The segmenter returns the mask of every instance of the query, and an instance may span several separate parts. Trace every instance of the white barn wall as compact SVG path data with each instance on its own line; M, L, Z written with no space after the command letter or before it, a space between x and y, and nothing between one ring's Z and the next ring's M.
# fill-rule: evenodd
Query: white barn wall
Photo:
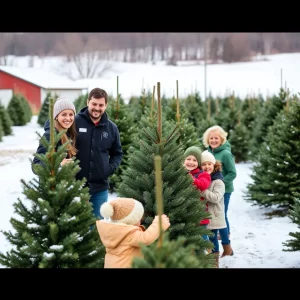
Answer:
M0 89L0 101L2 105L3 105L6 109L10 101L13 96L13 90L11 89Z
M46 97L48 91L50 91L52 94L53 95L57 94L60 97L65 97L72 101L73 101L83 94L82 90L64 90L54 89L56 90L48 89L41 89L41 103L43 103L43 102Z

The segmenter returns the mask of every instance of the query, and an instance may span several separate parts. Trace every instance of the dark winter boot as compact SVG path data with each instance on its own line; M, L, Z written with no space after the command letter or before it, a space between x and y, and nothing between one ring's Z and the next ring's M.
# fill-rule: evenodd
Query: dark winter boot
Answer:
M223 244L222 245L224 250L221 256L221 258L225 256L232 256L234 254L230 244L227 245Z
M216 268L219 268L219 256L220 252L214 252L213 254L215 255L216 265L215 264Z

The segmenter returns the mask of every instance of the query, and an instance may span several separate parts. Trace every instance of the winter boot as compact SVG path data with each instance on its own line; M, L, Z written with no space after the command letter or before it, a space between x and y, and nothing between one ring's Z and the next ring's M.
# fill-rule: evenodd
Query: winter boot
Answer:
M215 255L216 264L215 267L218 268L219 268L219 256L220 252L216 252L212 253Z
M230 244L227 245L223 244L222 245L224 250L221 256L221 258L225 256L232 256L234 254Z

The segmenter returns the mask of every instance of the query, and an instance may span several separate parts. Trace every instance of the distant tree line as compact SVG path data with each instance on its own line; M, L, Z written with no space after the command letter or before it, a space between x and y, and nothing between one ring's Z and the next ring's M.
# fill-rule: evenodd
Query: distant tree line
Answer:
M90 53L89 57L86 58L88 62L99 60L111 60L127 62L147 62L166 61L170 64L176 65L177 60L189 61L194 60L206 60L211 63L224 62L228 63L234 62L251 60L252 56L260 54L270 54L300 52L300 33L296 32L291 32L287 33L281 32L266 32L253 33L245 32L233 33L161 32L157 33L153 32L130 32L126 33L122 32L65 33L61 32L11 33L0 33L0 64L4 65L8 64L7 60L9 55L20 56L65 56L71 61L78 57L80 53Z

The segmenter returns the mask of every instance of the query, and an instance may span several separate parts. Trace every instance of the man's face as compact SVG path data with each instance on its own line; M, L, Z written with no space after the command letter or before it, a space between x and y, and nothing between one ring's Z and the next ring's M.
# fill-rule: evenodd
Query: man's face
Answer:
M107 106L105 103L105 98L101 98L97 99L95 98L91 98L91 100L88 100L87 103L88 108L88 112L92 120L95 122L99 121L102 115L105 111Z

